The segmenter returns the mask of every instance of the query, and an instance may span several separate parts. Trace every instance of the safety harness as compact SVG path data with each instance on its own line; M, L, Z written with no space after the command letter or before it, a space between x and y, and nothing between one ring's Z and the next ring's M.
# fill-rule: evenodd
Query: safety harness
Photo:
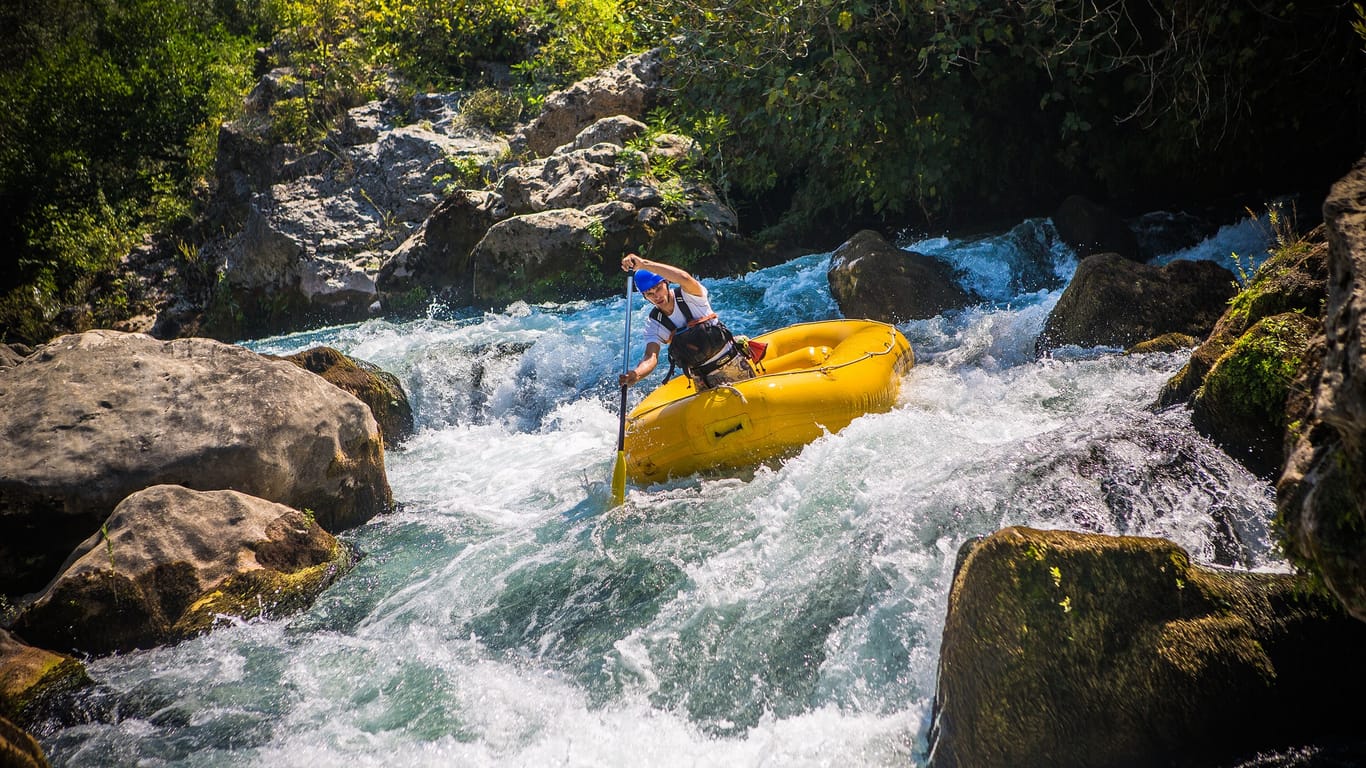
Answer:
M680 330L669 317L658 307L651 309L650 316L670 331L668 354L670 365L665 381L671 380L676 368L681 368L693 379L699 380L728 363L741 353L730 330L712 313L700 318L694 318L688 303L684 300L682 287L674 287L675 300L684 316L687 325Z

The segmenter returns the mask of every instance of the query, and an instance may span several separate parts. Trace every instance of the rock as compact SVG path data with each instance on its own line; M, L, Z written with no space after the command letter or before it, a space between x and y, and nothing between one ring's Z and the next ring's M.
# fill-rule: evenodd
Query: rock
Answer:
M605 256L601 241L595 236L593 224L602 222L577 209L559 209L509 218L492 226L471 254L473 265L472 290L474 301L481 306L502 306L521 300L530 303L545 301L563 301L602 291L606 276L615 264Z
M248 115L259 117L267 116L271 108L279 101L292 98L305 98L307 94L307 83L297 76L292 67L276 67L260 76L257 83L246 97L244 104L245 110Z
M557 152L583 150L605 143L624 148L629 142L649 130L646 124L625 115L615 115L600 119L580 131L569 144L563 145L555 150Z
M501 178L496 190L512 215L538 213L561 208L582 208L609 200L608 191L617 181L618 173L616 168L617 152L613 145L603 144L585 149L559 154L512 169Z
M200 229L205 232L238 231L245 221L252 196L266 189L283 175L283 169L301 155L294 145L274 143L270 137L269 125L257 117L224 123L219 127L214 172L214 196ZM249 97L248 110L252 106Z
M626 58L595 76L575 83L567 88L550 94L545 100L542 112L512 138L511 145L514 152L525 151L542 158L572 140L583 130L598 120L620 115L639 120L657 103L661 82L662 55L658 48Z
M1304 580L1291 575L1198 567L1176 544L1160 539L1109 536L1011 527L961 548L942 639L928 768L1066 768L1086 766L1232 765L1260 750L1361 738L1356 709L1342 704L1366 682L1366 661L1358 651L1366 637L1366 625L1348 616L1330 598L1309 596Z
M1322 371L1313 383L1312 412L1297 431L1298 436L1277 486L1278 519L1287 555L1298 567L1315 574L1355 617L1366 622L1366 361L1363 331L1366 327L1366 158L1333 186L1323 207L1328 246L1327 300Z
M1260 477L1272 479L1281 475L1284 460L1287 401L1291 385L1308 361L1309 339L1321 328L1320 319L1295 312L1288 312L1261 319L1250 328L1216 361L1192 399L1192 422L1195 427Z
M1211 367L1249 328L1262 319L1286 312L1299 312L1315 318L1322 317L1326 289L1328 249L1320 229L1307 236L1305 247L1275 252L1258 270L1228 306L1205 339L1194 351L1188 364L1165 384L1157 399L1157 407L1167 407L1190 400L1203 383Z
M950 267L943 262L922 254L902 250L891 245L879 233L863 229L834 251L827 274L831 292L845 317L874 319L894 324L914 319L924 319L971 304L975 299L958 284Z
M1141 264L1114 254L1096 254L1082 261L1050 314L1036 343L1036 353L1043 354L1067 345L1128 347L1136 343L1168 333L1176 333L1204 337L1216 323L1235 291L1235 277L1228 270L1210 261L1176 261L1162 267Z
M1104 207L1082 196L1074 195L1065 198L1052 215L1054 225L1061 239L1076 252L1078 258L1084 260L1093 254L1104 253L1115 253L1126 259L1138 261L1142 259L1137 238L1134 232L1124 221Z
M0 592L12 594L40 588L77 544L95 533L119 501L143 488L166 483L204 490L233 489L299 509L313 509L324 529L335 532L364 522L390 506L392 498L384 467L382 437L370 410L359 399L288 362L270 359L239 347L205 339L156 340L139 334L93 331L55 339L15 366L0 369L0 433L7 447L0 455Z
M1160 336L1141 342L1126 350L1126 354L1135 354L1161 352L1174 352L1179 350L1195 348L1201 340L1188 334L1178 333L1167 333Z
M1129 226L1135 235L1138 247L1138 254L1136 260L1146 262L1158 257L1195 247L1217 233L1220 227L1203 217L1183 211L1157 211L1141 215Z
M32 724L46 717L62 695L91 683L83 664L70 656L30 646L16 638L8 631L0 629L0 716L18 723Z
M1064 286L1065 278L1058 272L1057 257L1053 251L1057 239L1055 229L1046 221L1027 219L1013 227L1006 236L1011 247L998 250L1005 262L1001 265L1009 268L1010 279L1009 288L1010 295L1055 290Z
M414 428L414 420L411 406L401 383L396 376L368 362L352 358L330 347L321 346L308 349L282 358L323 377L329 382L354 395L367 405L378 424L387 446L392 446L412 435Z
M469 255L492 226L510 215L499 194L489 191L459 190L443 200L418 230L386 259L379 272L377 283L385 307L401 309L412 301L404 299L405 294L448 291L454 289L462 303L471 301L470 290L473 266Z
M3 717L0 717L0 766L7 768L49 768L50 764L47 760L40 745L29 733Z
M669 164L678 165L701 162L702 158L702 150L700 144L691 137L674 133L662 133L651 137L647 153L653 162L663 161Z
M12 343L10 344L0 344L0 368L10 367L17 364L30 354L33 350L26 345L19 343Z
M102 654L151 647L197 635L230 617L282 616L304 607L353 564L351 551L317 525L310 510L300 511L230 490L201 492L174 485L159 485L134 493L117 506L103 527L74 550L63 571L18 617L13 628L40 645L92 654Z

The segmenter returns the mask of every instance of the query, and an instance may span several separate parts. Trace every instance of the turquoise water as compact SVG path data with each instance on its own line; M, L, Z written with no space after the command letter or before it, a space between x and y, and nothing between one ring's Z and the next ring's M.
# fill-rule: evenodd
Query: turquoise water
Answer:
M324 343L397 374L412 400L420 431L385 457L399 509L343 536L366 555L305 614L240 623L172 647L95 660L88 665L97 686L80 700L87 723L39 730L50 759L57 766L900 766L922 764L950 577L957 549L968 538L1013 525L1168 537L1202 560L1265 570L1281 568L1267 538L1273 491L1193 431L1183 410L1155 413L1148 407L1186 354L1118 355L1115 350L1066 349L1043 361L1032 358L1033 341L1076 263L1044 221L1028 221L1006 234L966 241L935 237L912 246L953 264L985 304L901 327L918 355L893 412L863 417L783 462L731 477L698 477L629 490L625 506L608 509L615 449L624 298L473 314L434 307L427 318L404 323L378 321L247 343L262 352L286 353ZM793 323L839 316L825 281L830 254L814 254L737 279L708 279L715 305L735 332L752 334ZM1261 230L1251 222L1231 227L1185 256L1227 260L1265 251Z

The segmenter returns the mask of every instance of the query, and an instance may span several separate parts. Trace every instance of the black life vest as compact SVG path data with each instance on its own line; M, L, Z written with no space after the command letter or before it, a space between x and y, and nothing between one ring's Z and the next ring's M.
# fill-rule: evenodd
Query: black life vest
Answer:
M676 302L685 318L686 326L680 330L658 306L652 309L649 315L671 332L668 348L670 370L665 380L671 379L674 368L681 368L690 376L699 379L729 361L736 355L732 332L713 313L701 318L694 318L688 304L684 299L682 286L674 288Z

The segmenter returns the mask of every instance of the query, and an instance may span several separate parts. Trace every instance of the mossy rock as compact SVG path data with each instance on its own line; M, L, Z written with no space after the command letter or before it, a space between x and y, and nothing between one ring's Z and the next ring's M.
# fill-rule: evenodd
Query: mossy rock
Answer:
M282 358L323 377L334 385L354 395L367 405L376 421L387 445L394 445L412 435L415 425L412 407L399 379L394 375L366 361L350 357L331 347L318 346Z
M1250 328L1264 318L1288 312L1299 312L1315 318L1322 318L1326 293L1328 247L1321 228L1310 233L1305 240L1277 249L1249 279L1244 287L1231 299L1227 308L1203 343L1194 350L1188 365L1167 382L1157 399L1157 406L1162 407L1189 402L1203 384L1206 376L1217 360Z
M1200 343L1200 338L1187 334L1172 332L1139 343L1127 350L1125 354L1139 354L1163 352L1172 352L1195 347Z
M353 566L355 554L346 544L334 539L331 555L322 563L293 572L283 572L266 569L247 571L231 577L192 603L173 626L171 634L176 637L189 637L209 631L227 616L243 619L270 618L288 615L307 608L316 596Z
M1319 330L1319 321L1297 312L1288 312L1258 320L1217 359L1192 400L1192 420L1196 427L1257 474L1266 477L1277 475L1283 465L1286 423L1286 405L1291 385L1307 361L1306 353L1312 336Z
M22 643L4 630L0 630L0 716L18 723L30 724L44 717L49 706L64 694L91 683L83 664L75 658Z
M1291 575L1199 567L1176 543L1154 538L1087 534L1012 527L964 545L950 594L941 648L930 768L1059 768L1064 766L1231 765L1255 751L1361 737L1357 711L1338 703L1366 681L1366 665L1357 649L1366 639L1366 625L1350 617L1330 598L1310 593L1303 578Z

